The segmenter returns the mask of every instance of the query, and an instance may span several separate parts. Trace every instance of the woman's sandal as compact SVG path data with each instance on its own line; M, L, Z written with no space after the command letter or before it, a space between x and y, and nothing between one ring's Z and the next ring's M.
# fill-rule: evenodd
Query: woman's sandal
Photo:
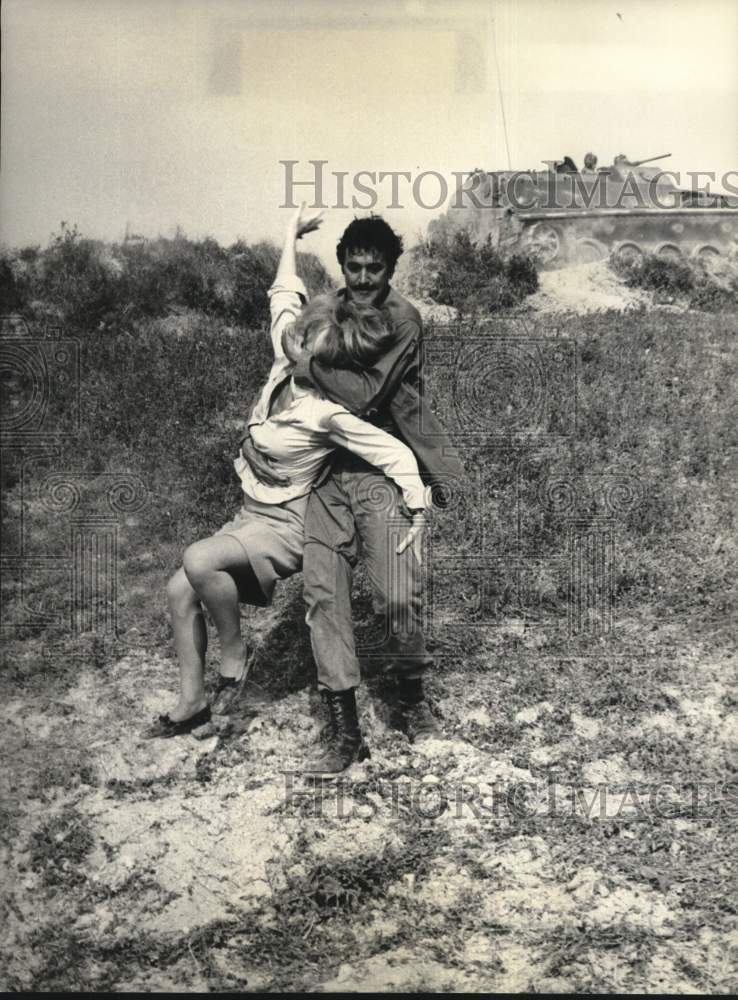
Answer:
M177 721L171 720L168 714L159 716L153 724L140 735L145 739L164 738L169 738L188 734L198 727L210 722L212 714L210 704L206 706L188 719Z
M227 714L237 686L240 679L218 675L215 686L212 702L212 710L216 716Z
M217 675L214 697L212 703L212 711L216 716L228 715L240 698L242 694L252 668L254 658L253 653L247 658L242 675L238 678Z

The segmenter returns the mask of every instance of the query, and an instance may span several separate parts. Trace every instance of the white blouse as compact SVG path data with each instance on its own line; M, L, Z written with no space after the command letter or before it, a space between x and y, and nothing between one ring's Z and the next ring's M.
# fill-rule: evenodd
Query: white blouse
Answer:
M295 322L307 297L304 286L297 275L270 287L271 336L275 359L266 383L248 421L252 441L255 447L275 461L279 472L291 479L289 486L269 486L256 479L244 457L239 456L234 463L245 493L257 500L266 503L281 503L304 495L310 490L327 458L337 445L347 449L381 470L399 486L409 510L427 507L427 491L421 480L414 454L402 441L352 414L342 406L322 397L316 390L291 382L293 401L276 415L269 415L269 408L275 389L291 376L293 365L284 354L281 341L284 329Z

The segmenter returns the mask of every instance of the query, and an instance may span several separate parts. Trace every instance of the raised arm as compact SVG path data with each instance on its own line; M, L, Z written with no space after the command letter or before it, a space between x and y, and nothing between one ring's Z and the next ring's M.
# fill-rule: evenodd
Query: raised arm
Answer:
M271 336L275 359L287 356L292 360L290 350L288 332L301 312L304 303L307 299L307 293L301 280L296 275L296 241L320 226L322 219L322 213L308 212L304 202L289 220L274 281L268 292L270 303L271 325Z
M271 324L271 338L275 359L282 359L286 356L291 360L290 348L291 340L290 334L307 298L307 294L303 284L296 274L296 241L306 234L318 228L322 220L322 213L307 212L304 202L300 208L289 220L274 281L268 292L270 304ZM267 457L261 454L254 446L247 428L239 443L239 456L247 461L257 479L271 486L289 485L289 478L280 474Z
M288 223L283 246L275 278L275 284L286 278L296 274L296 241L309 233L318 229L322 222L322 211L311 212L306 209L306 204L304 201L300 207L291 217Z

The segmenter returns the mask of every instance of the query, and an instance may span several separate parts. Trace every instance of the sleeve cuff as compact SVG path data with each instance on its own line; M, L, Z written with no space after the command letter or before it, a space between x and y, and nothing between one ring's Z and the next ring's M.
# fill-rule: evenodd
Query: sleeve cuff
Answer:
M306 302L309 298L304 284L300 278L296 275L289 275L274 282L268 290L268 295L270 299L273 295L282 292L289 292L297 294Z
M429 487L423 487L419 490L413 489L410 503L406 498L406 507L410 513L422 512L429 514L432 510L431 492Z

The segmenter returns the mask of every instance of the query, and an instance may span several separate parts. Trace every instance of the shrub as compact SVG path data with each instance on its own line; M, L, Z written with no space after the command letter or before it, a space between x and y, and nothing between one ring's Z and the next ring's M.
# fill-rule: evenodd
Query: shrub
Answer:
M62 321L73 326L94 326L116 309L119 293L119 282L122 270L103 242L82 237L75 226L71 227L62 222L60 233L53 237L47 249L35 259L29 274L29 290L39 299L51 306Z
M276 270L279 250L269 241L251 245L242 240L225 249L212 238L192 241L179 231L174 238L159 238L143 242L131 241L111 245L82 237L76 228L64 224L45 249L5 250L0 257L0 294L3 312L24 312L31 318L51 318L74 330L130 327L132 323L190 312L240 326L258 326L268 320L267 291ZM312 294L322 292L331 286L331 279L319 259L311 254L298 254L298 267Z
M538 276L535 264L529 257L522 255L504 256L492 246L490 238L480 244L475 243L465 230L447 232L439 230L410 252L409 271L406 280L408 291L423 294L439 304L452 306L464 314L493 312L516 305L538 289Z
M639 261L622 261L612 255L610 259L610 266L624 281L628 287L642 288L656 293L657 300L668 301L680 299L693 308L709 311L734 310L738 305L738 275L726 264L718 272L704 265L674 258L666 258L646 253Z
M234 276L234 292L230 313L231 317L237 322L247 326L267 322L269 314L267 292L276 270L279 254L276 247L265 242L250 246L239 240L230 250L231 260Z
M709 273L703 271L704 278L698 282L690 297L690 307L710 312L725 311L735 311L738 307L738 280L734 279L727 287L723 284L718 284Z
M666 292L676 294L690 292L694 286L694 274L692 268L684 261L647 254L640 261L622 262L615 261L615 270L622 276L629 287L639 287L649 290Z

